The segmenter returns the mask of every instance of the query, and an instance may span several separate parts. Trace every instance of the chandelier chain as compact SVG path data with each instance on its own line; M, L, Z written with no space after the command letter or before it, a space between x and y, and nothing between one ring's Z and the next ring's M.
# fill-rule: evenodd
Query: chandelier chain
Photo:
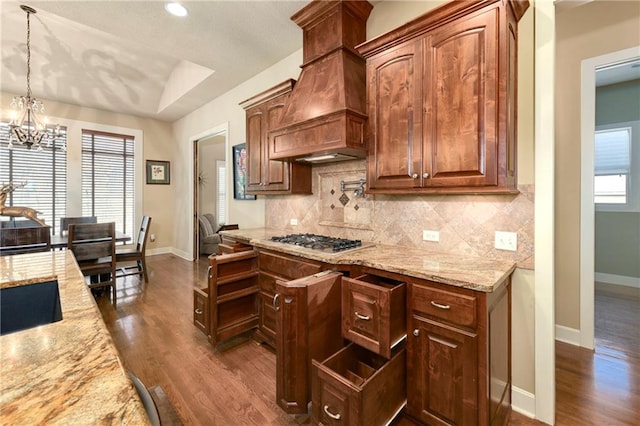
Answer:
M30 16L31 12L27 11L27 97L31 98L30 76L31 69L30 62L31 55L30 48Z

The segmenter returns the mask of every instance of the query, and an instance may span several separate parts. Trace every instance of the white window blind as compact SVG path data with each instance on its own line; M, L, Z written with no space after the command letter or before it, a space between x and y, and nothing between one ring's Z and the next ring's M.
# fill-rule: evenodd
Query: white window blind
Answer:
M594 163L596 176L613 175L628 174L630 171L630 152L631 128L623 128L619 129L607 130L595 132L595 159Z
M217 216L219 224L226 224L226 166L224 161L216 160L217 178Z
M66 152L61 149L51 149L45 148L41 151L34 149L29 150L23 146L16 143L10 151L7 147L9 139L9 128L8 123L1 122L0 127L0 183L5 184L11 182L17 185L26 182L25 187L17 189L8 195L5 206L24 206L33 208L39 212L38 217L44 220L47 225L51 225L53 234L59 232L59 218L66 216L66 202L67 192L66 177L67 163ZM66 146L66 128L61 128L61 135L57 138L56 146ZM9 219L3 216L2 220Z
M116 222L116 230L132 236L135 231L134 214L135 189L134 162L134 140L133 136L108 133L83 129L82 134L82 215L87 216L97 216L99 222Z

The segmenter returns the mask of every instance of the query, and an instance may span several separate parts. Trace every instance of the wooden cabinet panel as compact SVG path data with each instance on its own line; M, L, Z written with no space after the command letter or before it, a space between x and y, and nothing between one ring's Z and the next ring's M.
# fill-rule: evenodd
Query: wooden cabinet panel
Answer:
M210 331L209 326L210 319L209 318L208 291L208 287L203 289L193 289L194 301L194 306L193 321L195 326L208 336Z
M410 303L412 310L448 323L474 329L476 328L477 320L476 297L472 295L437 288L420 286L414 286L412 296Z
M367 69L369 109L369 137L370 145L368 162L369 188L410 188L419 186L420 182L417 175L421 172L422 140L422 73L421 44L417 41L409 41L367 62Z
M426 110L424 132L425 148L423 162L425 171L430 174L424 182L424 186L474 186L497 185L497 172L498 88L496 84L498 69L498 47L497 32L498 8L493 8L478 15L443 26L425 38L425 68L431 68L425 75L425 100Z
M474 334L453 329L414 315L411 324L412 331L407 344L409 356L407 369L413 373L408 375L407 380L408 391L407 412L428 424L441 425L473 425L478 423L478 378L477 339Z
M309 165L283 161L271 160L269 156L269 146L272 142L269 135L269 131L278 124L282 116L286 102L295 83L295 80L288 80L239 104L246 110L247 178L246 192L253 194L279 194L288 193L311 194L311 169Z
M391 358L392 349L406 336L406 313L405 283L374 275L366 275L355 278L342 278L342 333L344 337L359 345L387 358Z
M325 359L340 349L344 345L340 332L340 295L341 273L327 271L320 274L291 281L278 280L276 284L276 293L277 297L276 312L276 400L279 406L289 414L302 414L308 411L308 404L311 399L312 359Z

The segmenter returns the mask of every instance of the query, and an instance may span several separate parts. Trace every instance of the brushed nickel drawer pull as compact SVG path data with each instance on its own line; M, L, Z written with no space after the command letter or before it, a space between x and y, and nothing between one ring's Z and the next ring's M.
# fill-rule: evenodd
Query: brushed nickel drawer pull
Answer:
M195 309L195 313L198 315L199 315L203 314L203 310L199 309Z
M329 411L329 407L328 405L324 405L323 409L326 414L331 418L335 420L339 420L341 419L341 415L339 414L334 414Z
M279 311L280 307L279 309L278 303L279 295L280 294L276 293L273 298L272 303L272 307L273 305L274 310Z
M355 312L355 316L359 319L365 321L369 321L371 319L370 316L363 315L358 313L359 312Z
M418 337L420 333L419 329L414 329L413 334L416 337Z
M211 271L212 271L212 267L213 266L209 265L207 270L207 274L209 278L212 278Z
M445 310L449 310L450 309L450 305L446 305L440 304L434 301L430 301L431 305L437 308Z

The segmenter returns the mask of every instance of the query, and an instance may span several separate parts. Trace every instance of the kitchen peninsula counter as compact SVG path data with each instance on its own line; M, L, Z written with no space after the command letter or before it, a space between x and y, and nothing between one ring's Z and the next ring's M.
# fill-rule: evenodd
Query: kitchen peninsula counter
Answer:
M63 250L47 252L0 257L0 288L13 287L48 281L56 277L58 281L62 316L61 321L5 335L0 337L0 424L59 424L68 425L91 424L150 424L145 410L119 359L114 345L95 302L70 251Z
M359 265L392 272L454 286L485 292L494 292L516 268L515 262L435 252L400 246L377 244L373 246L345 252L327 253L293 245L270 241L271 236L289 235L292 231L263 228L224 231L220 233L238 241L260 248L268 249L330 264L341 265Z

